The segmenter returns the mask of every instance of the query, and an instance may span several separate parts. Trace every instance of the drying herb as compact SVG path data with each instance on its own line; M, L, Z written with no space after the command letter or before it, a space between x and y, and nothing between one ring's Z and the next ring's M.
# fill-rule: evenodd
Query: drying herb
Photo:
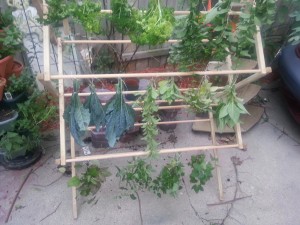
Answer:
M182 178L184 175L184 167L177 156L176 156L168 163L163 167L158 177L154 180L153 181L153 185L152 190L156 193L158 197L161 197L162 193L165 194L169 194L174 197L176 197L178 193L179 190L182 189Z
M96 34L100 34L101 32L101 27L102 15L100 11L101 11L101 3L99 2L97 3L91 0L84 0L80 3L78 3L72 11L72 16L75 22L77 22L81 24L87 32L90 32Z
M100 188L102 184L107 180L105 179L111 175L111 174L108 170L108 168L101 168L96 165L92 165L87 167L86 171L80 176L82 177L75 176L71 178L68 182L68 187L75 187L79 188L80 194L80 195L85 196L87 196L91 194L95 194Z
M105 118L105 110L100 101L95 91L95 88L92 84L90 87L91 94L87 97L85 104L84 102L84 107L88 109L89 109L90 115L90 125L96 127L96 130L98 133L102 125L103 126L104 126Z
M57 0L47 0L48 7L48 11L47 18L42 20L42 22L46 25L52 24L56 24L69 17L72 15L72 11L76 3L75 4L75 0L69 0L65 1Z
M156 103L156 99L158 98L159 94L157 90L155 89L153 85L149 85L147 89L146 94L139 100L143 100L142 106L143 108L142 115L143 127L142 125L143 132L143 136L144 134L143 140L145 140L147 144L146 151L149 151L149 157L154 158L158 156L158 150L157 152L158 143L156 140L158 133L157 123L159 122L159 119L156 114L158 111L158 106Z
M40 21L47 25L52 24L56 24L60 22L64 19L66 19L70 17L74 19L75 22L79 23L83 26L86 31L97 34L101 34L101 22L102 18L101 9L101 4L90 0L84 0L80 2L73 0L62 1L60 0L47 0L48 7L48 11L47 18Z
M105 122L106 126L106 138L108 141L110 147L113 147L115 144L123 134L134 126L135 118L135 113L131 105L126 104L122 92L122 82L119 80L118 84L116 86L116 93L112 99L107 103L106 108Z
M80 100L80 97L78 96L79 84L78 80L74 80L73 83L73 91L70 104L66 107L65 111L63 116L69 127L71 133L76 143L82 146L86 146L85 145L81 139L84 135L89 125L90 121L90 116L89 109L84 108Z
M216 97L215 99L216 92L218 88L213 86L212 85L206 78L199 87L194 89L189 89L184 95L185 102L191 107L191 109L197 113L201 113L210 111L211 109L212 104L216 102Z
M160 98L163 100L167 101L169 105L175 101L177 99L182 98L180 91L177 85L175 84L174 79L175 78L171 78L173 79L163 80L158 83L159 89Z
M175 19L173 15L174 10L169 8L162 8L160 0L149 0L149 7L146 13L141 13L144 15L140 16L140 20L136 21L137 25L135 28L134 32L130 33L129 35L132 42L141 45L155 45L163 43L169 39L173 32L173 26L175 22Z
M140 12L136 9L129 5L127 0L112 0L111 2L112 14L111 19L113 23L113 24L117 30L118 31L123 34L126 35L130 33L134 33L135 30L137 25L137 21L140 20L141 14L140 16Z
M212 172L214 168L210 162L206 162L205 160L205 156L204 154L200 154L200 155L193 156L191 157L191 161L188 165L192 168L192 171L190 175L190 181L193 185L192 184L192 188L197 194L200 190L202 191L204 190L203 187L210 178L212 178Z
M221 100L218 105L216 109L217 124L220 129L224 129L226 127L224 126L234 127L240 120L240 115L243 114L248 114L248 113L245 107L244 107L242 99L238 98L237 95L235 88L235 84L233 83L226 86L224 91L225 95L224 99Z
M140 158L136 158L129 162L127 166L121 169L117 167L118 172L117 172L116 176L120 178L120 182L125 182L125 187L121 187L121 189L126 190L131 192L129 194L132 199L136 199L136 192L139 190L145 190L149 188L152 182L152 179L151 174L154 170L152 166L144 160Z

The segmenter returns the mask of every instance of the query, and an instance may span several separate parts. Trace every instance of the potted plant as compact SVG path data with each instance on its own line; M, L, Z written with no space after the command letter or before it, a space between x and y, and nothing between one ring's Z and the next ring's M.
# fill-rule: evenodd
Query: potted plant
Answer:
M8 84L6 85L5 92L5 96L3 100L4 104L10 108L17 108L17 103L19 103L24 102L27 98L27 93L33 85L34 83L34 79L30 74L28 70L27 70L22 73L20 77L15 76L17 75L12 75L8 80Z
M21 32L11 21L13 19L2 19L2 23L3 23L2 32L0 32L0 77L9 78L7 77L11 75L13 66L13 56L16 52L20 50L22 46L22 37ZM7 16L6 14L0 13L0 18L4 18L4 15ZM3 22L4 21L9 21L9 24L3 24L6 22Z
M49 96L45 92L35 91L28 99L28 100L23 103L18 104L19 117L15 123L12 129L8 131L2 131L0 137L1 158L1 162L4 167L10 169L22 169L28 167L37 161L41 156L42 152L40 147L41 137L40 129L43 122L50 120L55 116L56 108L55 106L49 104Z
M0 132L9 130L12 126L16 120L18 116L18 112L12 109L2 108L0 111Z

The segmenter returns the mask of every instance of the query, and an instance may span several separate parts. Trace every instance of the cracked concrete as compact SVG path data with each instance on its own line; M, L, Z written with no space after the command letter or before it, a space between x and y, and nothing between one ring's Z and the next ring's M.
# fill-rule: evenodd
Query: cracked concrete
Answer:
M288 113L284 105L284 101L279 91L269 90L262 90L259 95L270 100L265 104L267 119L263 119L247 133L243 134L244 143L247 144L247 151L242 151L235 149L225 149L219 151L220 158L219 163L222 168L222 177L224 188L225 201L231 201L237 188L237 198L251 196L234 202L229 216L225 221L224 225L264 225L268 224L277 225L295 225L299 219L300 202L298 198L300 191L299 173L300 169L300 126L295 123ZM54 162L59 155L59 147L56 140L44 142L46 152L42 159L32 168L37 168L30 176L19 195L8 222L9 225L29 224L55 224L70 225L76 224L133 225L140 224L139 205L137 200L132 200L128 197L120 198L121 192L118 179L113 175L107 179L93 201L89 203L82 197L78 197L78 219L73 221L72 212L71 191L66 184L69 177L61 174ZM142 217L145 225L178 225L221 224L230 209L230 204L209 206L208 204L219 203L216 177L210 180L205 187L204 191L196 194L192 191L187 172L184 178L185 184L176 199L165 195L160 199L150 192L140 192ZM12 200L29 169L18 171L7 171L0 166L0 224L4 223L5 218ZM164 148L191 146L209 143L209 135L205 133L192 133L190 124L181 124L175 129L176 139L171 133L161 132L160 137L161 142L166 141ZM128 158L100 161L102 166L109 167L111 172L115 175L116 170L115 165L121 166L126 164ZM237 157L242 161L242 165L237 166L239 183L237 187L235 168L230 157ZM156 164L158 168L169 158L164 154ZM190 157L191 153L184 153L181 158L185 164ZM112 150L116 152L121 150Z

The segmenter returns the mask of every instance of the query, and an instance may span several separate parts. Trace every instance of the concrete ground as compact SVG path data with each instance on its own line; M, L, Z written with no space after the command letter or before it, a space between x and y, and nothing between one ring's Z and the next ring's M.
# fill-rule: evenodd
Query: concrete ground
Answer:
M56 140L44 141L45 154L41 160L31 168L20 171L8 171L0 166L0 224L4 224L5 219L13 199L27 174L31 172L30 176L22 188L13 208L7 224L11 225L58 224L66 225L73 224L134 225L141 224L141 217L144 225L197 225L202 224L209 225L214 224L239 225L292 225L299 224L299 215L300 203L299 199L300 187L299 173L300 169L300 126L293 121L286 109L284 101L278 88L267 87L258 94L265 102L264 106L266 113L259 123L249 131L243 134L243 141L247 146L247 150L228 149L220 150L220 158L219 163L221 167L225 201L222 205L218 198L217 181L215 175L207 184L204 191L196 194L191 189L188 174L184 178L184 185L177 198L164 196L160 199L151 193L141 191L140 196L141 216L139 210L139 202L123 195L121 199L122 192L119 188L119 180L113 175L107 179L94 199L78 197L78 219L73 221L72 214L71 190L66 184L70 177L59 172L54 161L59 155L58 135ZM205 133L192 133L190 124L177 126L174 133L161 132L160 139L163 143L163 148L209 144L209 136ZM125 164L128 159L106 160L100 162L101 166L109 167L110 171L115 174L115 165L121 166ZM165 155L156 163L158 167L169 158ZM182 162L188 162L190 154L181 154ZM228 136L222 137L219 141L229 140Z

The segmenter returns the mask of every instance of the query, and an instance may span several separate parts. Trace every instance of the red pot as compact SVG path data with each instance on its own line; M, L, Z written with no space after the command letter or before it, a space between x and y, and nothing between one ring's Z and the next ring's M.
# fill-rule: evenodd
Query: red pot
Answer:
M18 61L14 60L16 61L13 61L13 65L11 73L8 75L11 76L13 74L15 74L16 77L19 77L22 72L24 67L22 63Z
M0 77L0 102L2 99L4 90L6 83L6 79L2 77Z
M0 59L0 77L3 77L7 79L7 74L10 74L6 72L10 72L9 71L11 72L13 65L13 56L8 56L2 59Z

